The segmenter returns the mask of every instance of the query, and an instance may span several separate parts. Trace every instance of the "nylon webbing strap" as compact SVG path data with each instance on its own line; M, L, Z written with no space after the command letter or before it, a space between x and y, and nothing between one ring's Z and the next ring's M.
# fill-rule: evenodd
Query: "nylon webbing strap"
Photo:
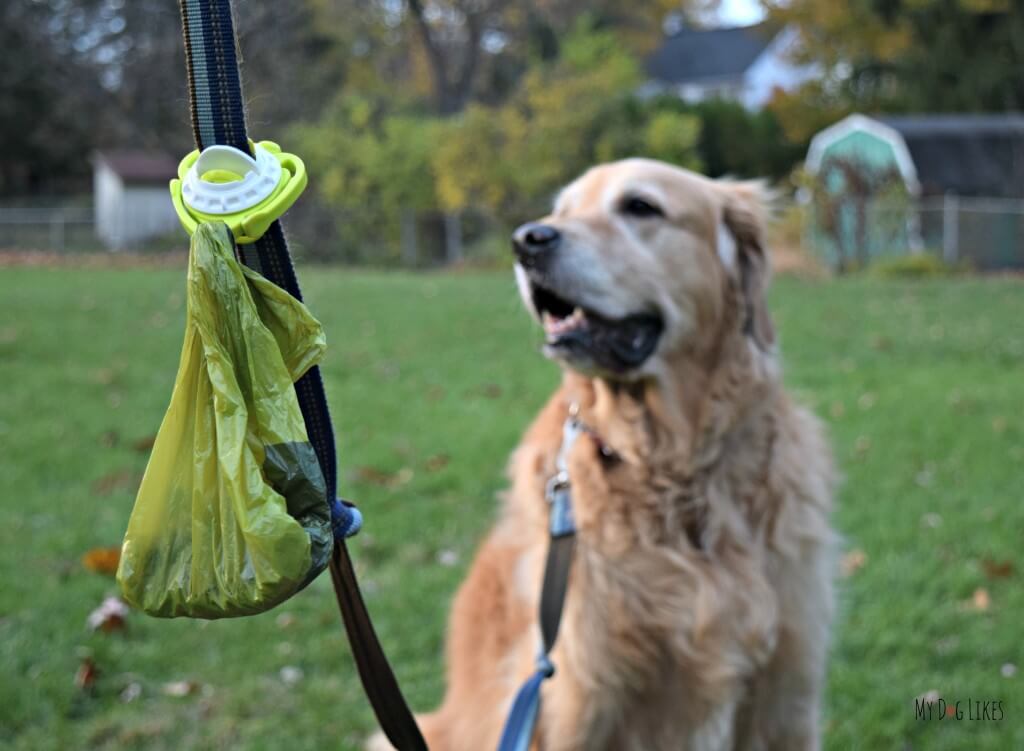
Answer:
M573 405L563 427L563 440L556 462L556 475L549 480L545 492L546 499L549 505L549 547L542 581L538 617L541 633L541 644L534 672L520 688L515 696L498 743L497 751L528 751L533 741L540 710L542 684L554 675L555 667L550 658L557 637L565 602L572 563L574 558L576 529L572 507L571 481L568 470L568 456L575 442L584 429L576 417L577 408Z
M230 0L180 0L185 46L192 125L196 145L200 149L213 144L224 144L249 152L244 107ZM402 694L370 621L344 541L337 539L330 566L332 580L356 664L365 690L384 733L399 751L426 751L426 745ZM337 473L334 437L319 368L311 368L294 386L310 440L316 452L326 482L328 504L336 501ZM261 239L250 245L239 246L240 260L301 301L301 294L280 222L274 222Z

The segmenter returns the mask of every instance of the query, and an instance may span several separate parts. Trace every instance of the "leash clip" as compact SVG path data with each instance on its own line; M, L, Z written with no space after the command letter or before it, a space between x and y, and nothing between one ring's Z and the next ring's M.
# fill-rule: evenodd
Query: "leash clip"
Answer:
M547 481L545 489L545 498L549 504L553 504L556 500L559 492L566 490L571 486L570 478L568 472L564 469L559 471Z
M276 143L270 141L250 142L251 155L231 146L217 144L189 153L179 164L178 177L170 182L172 203L184 227L191 235L201 222L221 220L226 223L239 244L252 243L259 239L278 218L293 205L307 184L308 179L304 164L297 156L282 151Z

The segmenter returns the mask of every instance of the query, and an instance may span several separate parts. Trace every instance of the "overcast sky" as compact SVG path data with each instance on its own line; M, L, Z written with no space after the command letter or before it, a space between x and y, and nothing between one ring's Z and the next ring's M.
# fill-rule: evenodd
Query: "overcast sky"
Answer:
M719 11L719 16L724 25L743 25L755 23L763 18L763 11L758 0L721 0Z

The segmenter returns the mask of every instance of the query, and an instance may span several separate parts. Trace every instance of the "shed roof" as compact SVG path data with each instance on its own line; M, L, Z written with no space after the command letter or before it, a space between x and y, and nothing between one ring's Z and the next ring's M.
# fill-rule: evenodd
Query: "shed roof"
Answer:
M138 150L109 150L96 152L94 162L102 162L118 175L125 183L162 184L177 176L178 162L166 153Z
M891 160L895 165L908 189L915 194L920 191L919 175L913 158L901 133L893 127L869 117L854 113L816 134L811 140L805 165L811 174L817 174L828 151L842 151L846 157L855 152L858 159L876 167ZM883 148L868 148L872 142Z
M1024 197L1024 113L1001 113L997 114L926 114L907 116L884 116L877 119L902 134L916 167L922 190L926 194L953 193L966 196Z
M751 66L770 44L779 31L762 23L743 27L708 29L684 28L666 39L658 49L647 58L646 67L649 77L667 83L680 83L714 79L740 77Z

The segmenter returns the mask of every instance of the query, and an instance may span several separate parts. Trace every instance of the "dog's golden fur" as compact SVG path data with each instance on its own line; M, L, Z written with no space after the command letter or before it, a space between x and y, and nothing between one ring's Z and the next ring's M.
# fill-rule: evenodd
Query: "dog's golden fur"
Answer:
M511 484L498 522L482 546L453 605L447 649L449 687L441 708L420 718L431 751L477 751L495 747L513 696L533 667L538 647L537 605L548 534L544 485L553 474L569 404L578 403L582 420L618 457L604 458L590 435L578 440L568 458L578 536L563 620L553 659L558 671L544 687L536 744L545 751L596 749L818 749L819 712L832 610L832 542L829 520L834 471L818 420L790 400L781 385L772 325L764 304L763 200L757 184L714 181L651 161L631 160L593 169L564 191L545 221L564 233L565 252L580 268L599 263L617 285L614 291L592 272L578 285L577 294L615 306L654 300L667 324L656 352L639 371L620 378L565 362L563 383L529 428L510 463ZM622 193L639 190L656 197L666 214L659 222L637 223L614 214Z

